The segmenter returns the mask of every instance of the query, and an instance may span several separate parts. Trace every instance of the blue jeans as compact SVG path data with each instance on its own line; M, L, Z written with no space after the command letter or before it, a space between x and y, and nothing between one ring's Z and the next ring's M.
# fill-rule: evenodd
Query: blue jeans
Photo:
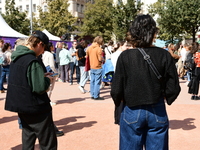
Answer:
M75 66L77 65L73 62L70 62L69 65L70 69L70 73L69 82L72 83L73 83L73 76L75 68L76 68L76 73L77 83L81 82L80 81L80 71L79 66Z
M1 90L5 89L3 87L4 82L7 76L8 78L9 74L9 71L10 65L6 65L8 66L2 66L2 69L0 81L0 90Z
M89 76L87 71L85 71L85 66L79 66L80 70L81 78L80 76L80 81L79 85L83 87L85 86L85 85L88 80Z
M163 98L156 104L148 105L142 105L133 107L129 107L125 106L121 114L120 123L120 150L142 150L144 146L146 150L168 150L168 133L169 123L167 114L164 101Z
M187 77L187 80L190 81L191 81L191 74L192 74L190 70L189 69L186 73Z
M101 82L102 76L102 69L91 69L90 72L91 79L90 84L90 91L91 97L97 98L99 97L100 89Z

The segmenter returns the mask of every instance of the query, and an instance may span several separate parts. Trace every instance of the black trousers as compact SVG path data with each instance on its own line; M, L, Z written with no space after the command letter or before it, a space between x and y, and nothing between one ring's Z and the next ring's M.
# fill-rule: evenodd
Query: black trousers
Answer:
M52 118L52 112L47 112L49 113L44 113L35 115L29 114L20 114L18 113L19 118L21 119L22 127L22 150L34 150L34 148L36 139L37 137L39 142L40 148L42 150L57 150L57 139L54 124Z

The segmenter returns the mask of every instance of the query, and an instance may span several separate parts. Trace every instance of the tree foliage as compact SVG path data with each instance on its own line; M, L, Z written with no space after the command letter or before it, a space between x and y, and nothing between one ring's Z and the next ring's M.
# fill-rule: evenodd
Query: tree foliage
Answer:
M9 26L15 30L23 34L28 35L29 35L30 31L30 21L31 20L27 19L27 13L25 12L20 12L18 8L15 8L15 0L6 0L5 9L5 14L2 14L3 17Z
M105 40L106 41L110 39L111 39L113 29L112 14L112 8L113 10L112 4L112 0L95 0L94 3L92 3L88 2L84 11L84 17L83 21L84 23L81 28L80 31L82 32L81 34L82 36L86 35L90 35L94 37L100 35L101 37L102 35Z
M159 14L157 20L160 30L161 31L159 35L161 39L167 40L176 38L180 37L180 35L184 36L188 36L188 35L192 36L194 42L195 40L195 36L198 31L198 29L200 25L200 1L194 0L189 0L191 1L185 0L158 0L158 1L150 6L149 12L153 15Z
M60 37L61 36L67 32L69 32L69 27L72 27L74 23L75 23L77 19L74 17L72 15L68 10L68 5L69 7L68 0L48 0L47 5L48 3L47 10L49 11L45 12L41 10L43 9L40 7L39 8L40 15L39 16L39 23L41 27L41 28L46 29L51 33L55 35Z
M142 3L138 2L137 4L134 0L127 0L127 3L123 3L123 1L121 0L119 0L117 5L114 6L113 13L113 32L117 40L123 40L129 28L131 20L132 22L136 16L141 9L141 7Z

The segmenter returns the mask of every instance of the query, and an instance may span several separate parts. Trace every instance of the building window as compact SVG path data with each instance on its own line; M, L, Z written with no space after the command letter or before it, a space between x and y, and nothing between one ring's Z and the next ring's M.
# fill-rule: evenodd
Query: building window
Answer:
M47 5L45 5L44 8L44 12L47 12Z
M0 8L0 13L2 13L2 8Z
M36 12L36 4L33 4L33 12Z
M30 12L29 11L29 5L26 5L26 11Z
M84 5L81 5L81 13L83 13L84 9Z
M79 4L77 4L77 6L76 11L79 12Z
M19 11L22 12L22 6L20 4L19 8Z

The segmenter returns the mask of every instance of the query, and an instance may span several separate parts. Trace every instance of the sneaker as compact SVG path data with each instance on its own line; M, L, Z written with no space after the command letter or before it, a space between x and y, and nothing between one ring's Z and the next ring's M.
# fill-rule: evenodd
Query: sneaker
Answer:
M54 102L50 102L51 107L52 106L55 106L57 104Z
M191 100L194 100L195 96L193 96L195 95L191 96Z
M100 89L102 89L106 86L104 85L106 84L102 83L101 82Z
M69 85L72 85L74 83L69 83Z
M186 85L190 84L189 83L189 81L185 82Z
M86 93L85 92L84 88L80 86L78 86L78 87L82 94Z
M98 98L94 98L94 100L104 100L104 98L102 97L96 97Z
M58 81L59 82L65 82L59 78Z
M57 137L65 135L64 134L64 132L62 131L56 131L56 135Z
M86 93L89 93L90 91L84 89L85 94Z
M200 97L198 96L194 96L194 100L200 100Z

